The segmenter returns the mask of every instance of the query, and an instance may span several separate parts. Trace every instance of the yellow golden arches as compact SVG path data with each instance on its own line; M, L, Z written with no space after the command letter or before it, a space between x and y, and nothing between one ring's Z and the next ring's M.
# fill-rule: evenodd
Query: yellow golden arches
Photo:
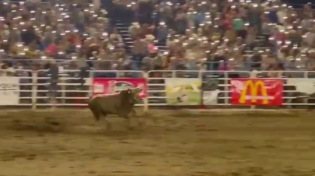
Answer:
M239 102L241 103L245 103L246 99L246 94L248 89L250 89L250 96L252 96L251 101L253 103L257 102L257 98L256 97L259 89L260 87L261 93L263 95L260 95L267 98L264 98L262 104L268 104L267 92L263 81L256 81L254 82L250 80L249 80L245 82L240 96Z

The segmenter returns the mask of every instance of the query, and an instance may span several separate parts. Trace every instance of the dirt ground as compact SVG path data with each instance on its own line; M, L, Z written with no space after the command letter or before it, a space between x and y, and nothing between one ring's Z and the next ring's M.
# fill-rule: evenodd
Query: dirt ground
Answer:
M88 111L79 111L33 112L0 112L0 176L95 176L209 176L315 176L315 117L310 113L298 113L284 117L264 115L240 115L228 116L206 115L199 116L183 113L179 115L170 115L155 113L148 115L143 115L146 123L145 128L137 128L131 131L124 128L124 120L113 117L109 119L114 127L111 131L105 131L95 125L91 115Z

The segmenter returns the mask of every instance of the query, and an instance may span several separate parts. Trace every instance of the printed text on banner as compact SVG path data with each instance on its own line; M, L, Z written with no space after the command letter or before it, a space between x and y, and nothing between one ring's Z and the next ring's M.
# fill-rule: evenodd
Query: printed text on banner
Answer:
M231 82L231 104L238 105L260 105L277 106L282 105L282 98L283 84L282 80L276 79L232 79Z
M19 101L20 97L19 94L20 88L19 84L20 78L15 77L11 77L3 76L4 77L0 77L0 105L18 105L20 100Z
M141 78L137 79L127 78L123 79L125 78L94 78L93 81L93 86L92 90L93 96L97 94L114 94L118 93L123 90L135 88L139 88L142 89L141 93L139 94L140 98L145 98L147 94L147 89L146 80Z

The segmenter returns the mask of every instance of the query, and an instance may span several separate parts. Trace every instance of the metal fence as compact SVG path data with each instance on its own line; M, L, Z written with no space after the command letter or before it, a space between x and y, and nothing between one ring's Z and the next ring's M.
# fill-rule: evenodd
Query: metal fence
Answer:
M18 72L25 73L20 76L14 76L6 75L0 77L0 107L21 107L34 109L48 107L86 107L89 98L95 94L100 93L104 94L111 93L116 93L123 89L141 87L145 96L138 106L143 106L146 110L150 107L186 107L191 108L196 107L237 108L262 108L271 107L286 108L307 107L314 106L313 97L315 94L315 78L312 78L315 72L304 72L300 71L282 72L266 72L230 71L198 71L176 70L153 70L148 72L136 71L90 71L88 76L84 78L78 76L80 71L78 70L67 70L57 78L51 77L46 70L33 71L31 70L15 70ZM268 97L278 99L276 102L270 101L266 104L264 100L268 101ZM102 74L114 74L114 77L102 77ZM277 83L282 84L277 88L271 88ZM241 103L242 96L249 99ZM136 77L130 75L130 74L138 75Z
M226 61L202 61L202 64L206 70L226 70L233 69L250 71L253 70L260 70L262 65L265 63L261 62L253 62L249 60L241 63L237 63L231 59ZM100 67L103 69L108 69L113 68L118 69L122 69L125 67L130 67L134 66L136 68L140 69L143 64L139 61L133 60L126 62L121 61L117 60L86 60L87 66L90 68L96 68ZM25 69L30 69L34 66L38 66L42 68L46 67L52 60L48 60L47 58L43 59L22 59L16 58L14 59L6 57L1 57L0 61L5 64L16 68ZM288 67L288 69L301 70L305 69L308 64L312 64L315 61L307 60L303 61L299 60L288 60L286 61L278 61L277 64L282 64L284 68ZM200 69L200 60L190 61L189 62L185 61L180 62L176 61L171 61L170 64L174 69L178 68L190 70L196 69ZM53 61L62 69L60 70L67 69L78 69L79 65L79 61L70 59L53 59Z

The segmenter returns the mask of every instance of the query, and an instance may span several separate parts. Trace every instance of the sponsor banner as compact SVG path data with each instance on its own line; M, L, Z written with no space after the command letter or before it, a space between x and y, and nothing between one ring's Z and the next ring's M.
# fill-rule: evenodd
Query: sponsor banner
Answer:
M276 79L231 79L231 104L236 105L262 105L277 106L282 105L283 84L282 80Z
M221 91L217 89L213 91L203 91L203 105L217 105L218 103L218 96L220 92Z
M301 78L290 78L288 79L287 80L287 85L291 86L295 86L297 92L304 93L310 95L315 93L315 79L309 78L305 79Z
M99 94L103 94L107 95L110 94L114 94L118 93L123 90L129 89L138 88L142 89L141 93L139 94L140 98L145 98L147 94L147 89L146 80L141 78L140 79L126 78L94 78L92 82L93 88L92 86L92 91L93 95Z
M200 91L201 84L201 80L197 78L166 78L165 81L166 97L166 101L168 105L200 105L201 103L201 89Z
M19 105L19 93L20 89L19 82L20 79L16 77L9 77L3 76L5 77L0 77L0 105Z
M218 97L220 92L219 85L219 80L216 78L219 76L212 76L210 77L206 77L202 79L202 99L203 105L214 105L218 104Z

